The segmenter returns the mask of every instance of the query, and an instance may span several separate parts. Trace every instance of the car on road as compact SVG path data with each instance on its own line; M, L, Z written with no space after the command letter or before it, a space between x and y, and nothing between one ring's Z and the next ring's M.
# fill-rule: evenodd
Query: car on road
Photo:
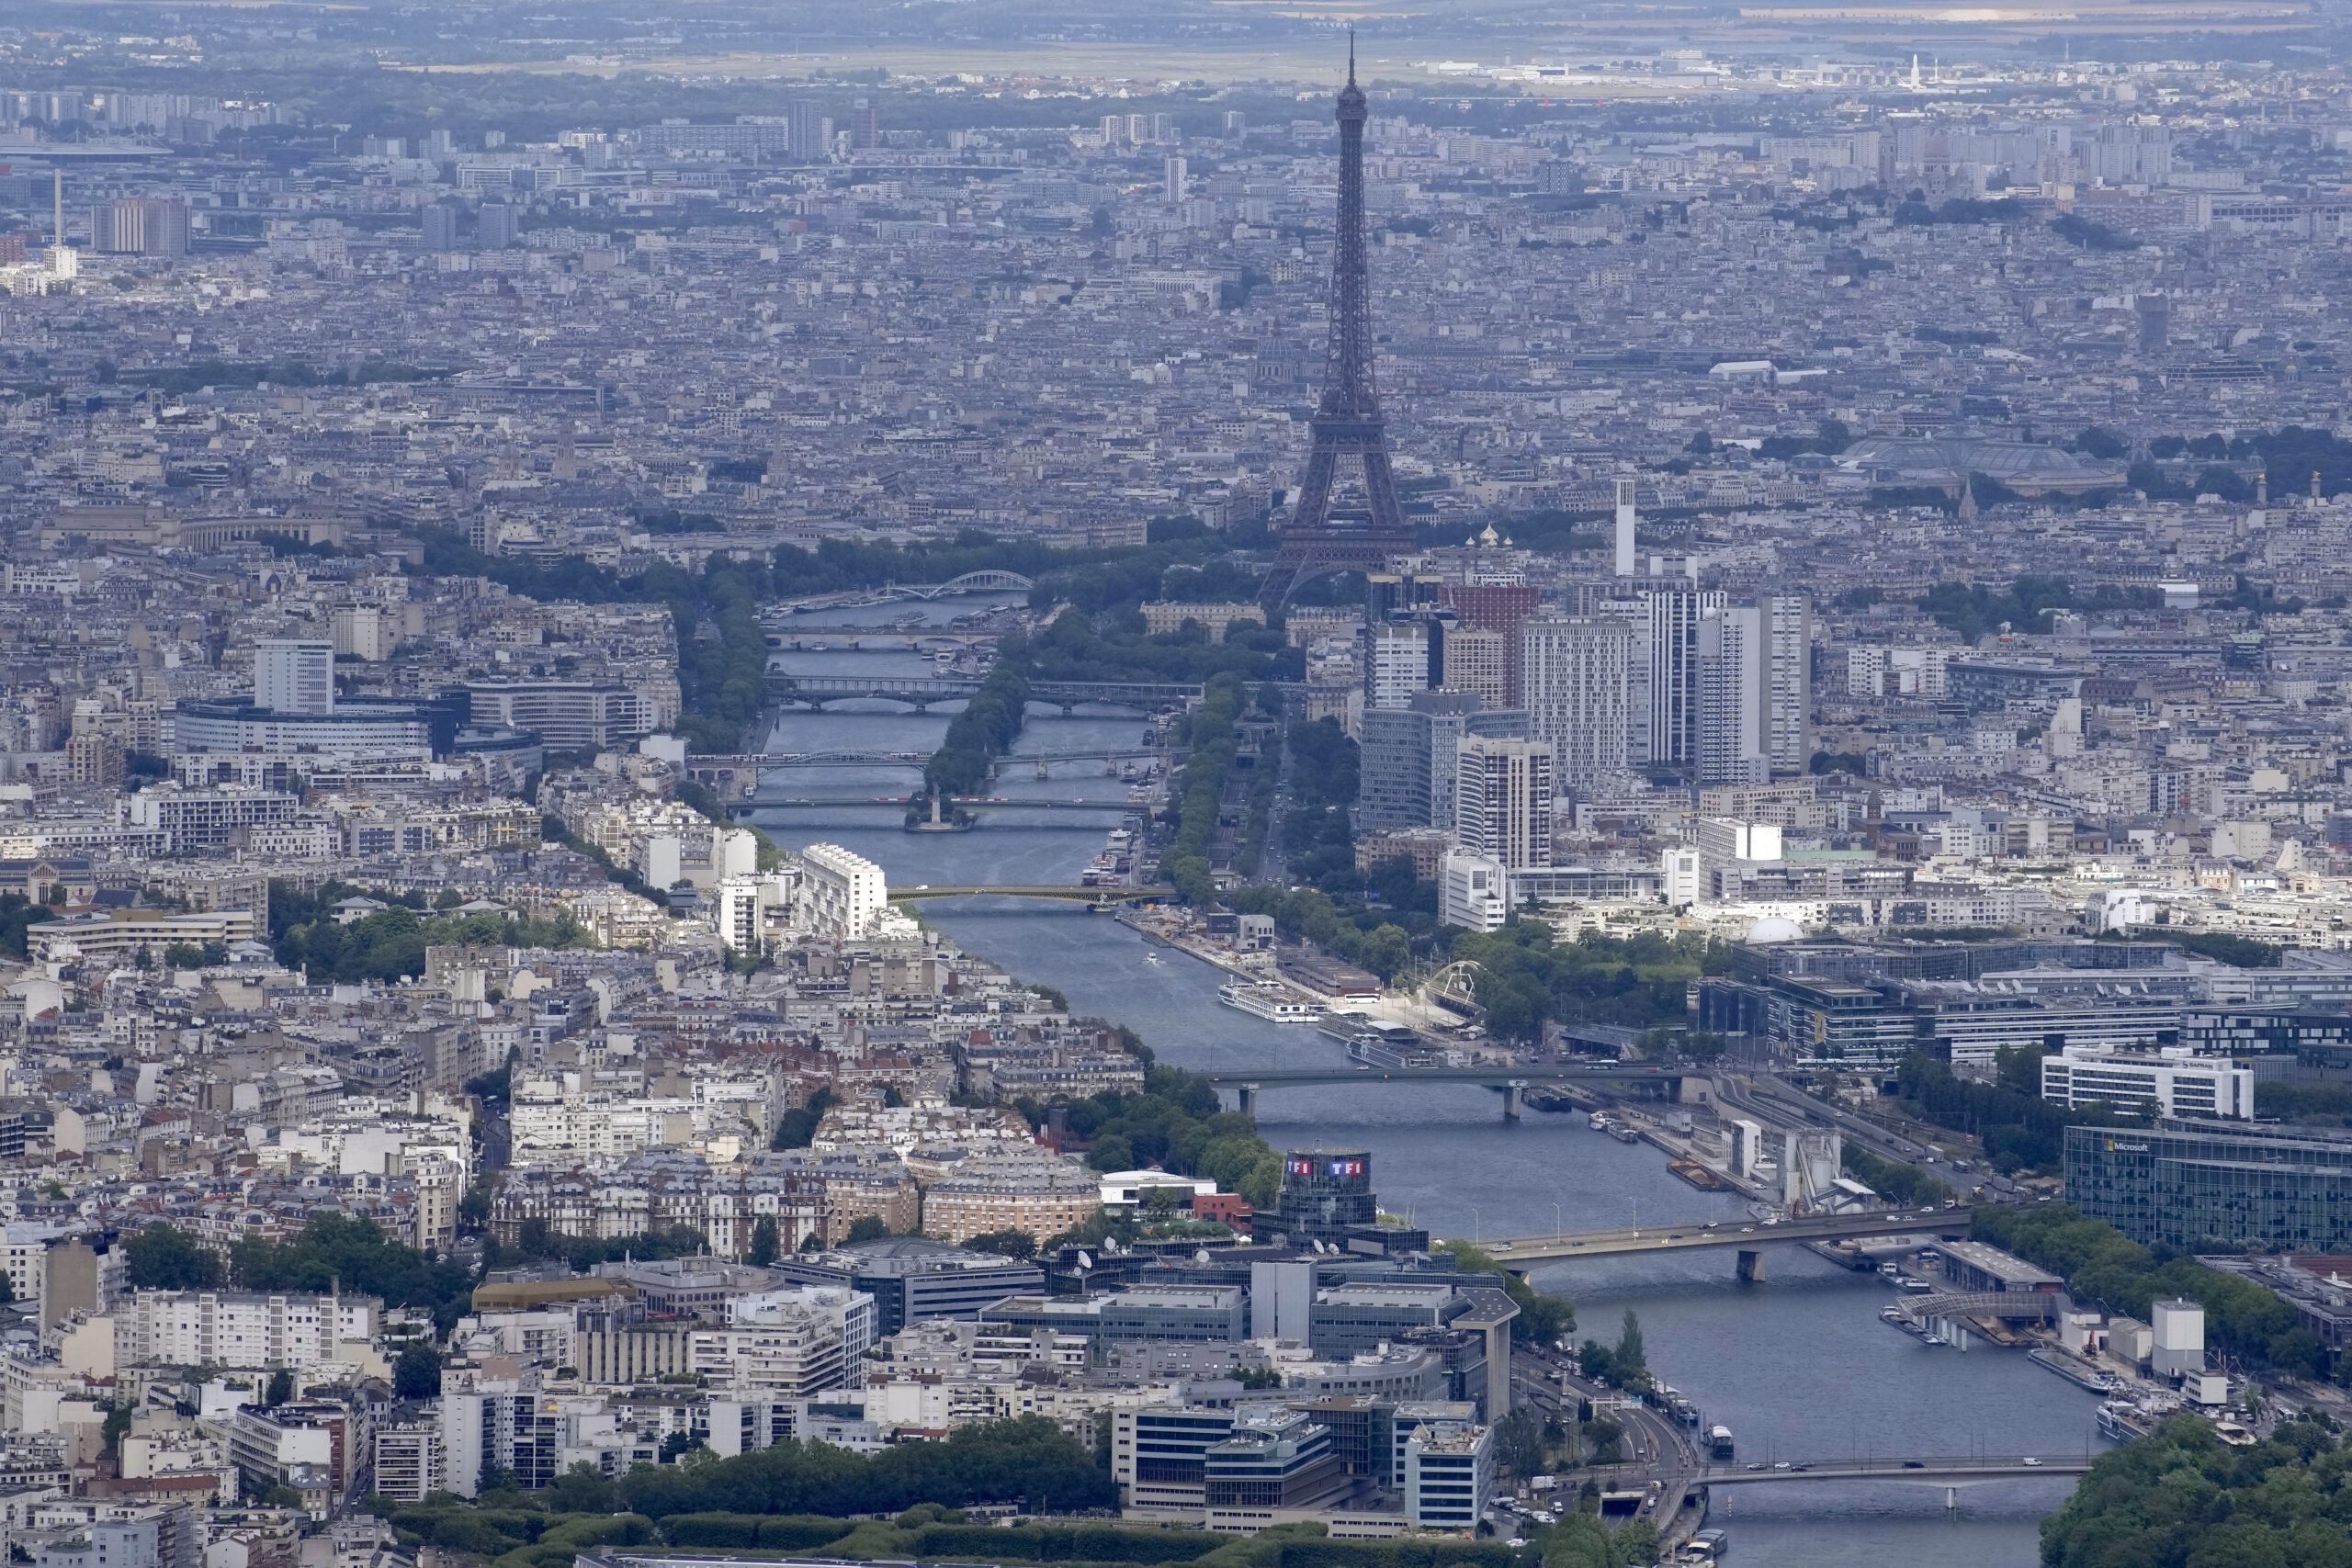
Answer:
M1750 1472L1764 1472L1768 1467L1765 1461L1754 1461L1747 1464L1745 1468Z
M2043 1461L2037 1457L2029 1456L2024 1458L2021 1462L2024 1466L2037 1468L2041 1467Z
M1740 1233L1741 1235L1754 1234L1756 1227L1752 1225L1750 1226L1743 1227Z
M1913 1460L1903 1461L1903 1468L1909 1470L1925 1470L1927 1466L1924 1461Z

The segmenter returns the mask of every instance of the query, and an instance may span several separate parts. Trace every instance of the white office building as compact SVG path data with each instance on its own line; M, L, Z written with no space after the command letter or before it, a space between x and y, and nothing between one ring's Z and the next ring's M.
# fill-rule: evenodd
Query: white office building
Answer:
M1510 908L1508 868L1491 856L1456 850L1446 852L1441 867L1441 922L1471 931L1488 931L1498 930L1510 918Z
M475 681L467 685L471 723L537 732L549 750L599 750L638 739L655 728L657 716L639 693L625 686L580 681L512 679Z
M2042 1099L2070 1109L2101 1101L2127 1110L2153 1100L2163 1116L2249 1119L2254 1115L2254 1071L2225 1058L2199 1057L2178 1046L2130 1054L2105 1043L2070 1043L2058 1055L2042 1057Z
M888 907L887 877L881 867L835 844L820 843L808 846L800 854L804 868L804 903L811 928L821 938L838 941L858 941L869 936Z
M323 639L263 638L254 644L254 696L256 707L270 713L290 715L326 715L334 707L334 642Z
M1407 708L1415 694L1429 689L1430 637L1428 626L1420 621L1378 624L1370 628L1366 684L1366 706L1373 708Z
M1493 1483L1493 1428L1487 1425L1438 1421L1415 1427L1403 1439L1402 1491L1407 1520L1413 1529L1475 1531Z

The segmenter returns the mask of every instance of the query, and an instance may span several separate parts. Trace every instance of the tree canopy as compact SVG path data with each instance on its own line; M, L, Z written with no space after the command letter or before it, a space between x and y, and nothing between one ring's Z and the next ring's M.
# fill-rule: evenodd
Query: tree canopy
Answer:
M2310 1418L2283 1423L2270 1438L2241 1450L2223 1445L2210 1422L2181 1414L2147 1438L2102 1453L2057 1512L2042 1522L2041 1558L2050 1568L2351 1568L2352 1454L2328 1427Z

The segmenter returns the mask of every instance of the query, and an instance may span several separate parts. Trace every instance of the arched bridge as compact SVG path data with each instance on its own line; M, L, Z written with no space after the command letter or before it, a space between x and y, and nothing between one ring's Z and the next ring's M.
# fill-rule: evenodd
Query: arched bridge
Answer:
M1119 887L1060 886L941 886L888 888L887 897L892 902L972 897L994 897L1079 902L1095 905L1161 901L1176 897L1176 889L1166 886Z

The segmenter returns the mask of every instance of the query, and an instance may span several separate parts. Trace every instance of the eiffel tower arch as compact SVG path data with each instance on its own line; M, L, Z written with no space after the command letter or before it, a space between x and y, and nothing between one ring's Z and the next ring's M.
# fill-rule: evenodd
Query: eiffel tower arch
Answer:
M1324 389L1311 423L1312 446L1299 495L1261 591L1262 600L1278 607L1308 581L1346 571L1378 571L1392 555L1411 550L1415 542L1397 499L1374 372L1363 164L1363 136L1368 110L1365 96L1357 85L1351 40L1347 85L1338 96L1335 115L1340 134L1340 176Z

